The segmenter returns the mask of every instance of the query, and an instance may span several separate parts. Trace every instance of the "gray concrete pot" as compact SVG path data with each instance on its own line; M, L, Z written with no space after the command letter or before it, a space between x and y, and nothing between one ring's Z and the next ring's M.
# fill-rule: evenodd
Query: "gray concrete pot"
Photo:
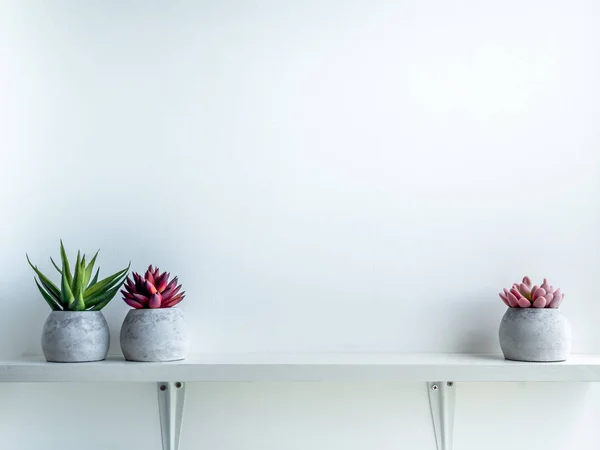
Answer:
M159 308L155 309L133 309L128 312L121 328L120 339L121 348L126 359L132 361L160 362L180 360L185 359L188 353L190 344L188 331L183 311L178 308Z
M569 357L571 346L571 327L565 316L556 308L508 308L501 321L499 331L500 345L505 358L509 360L535 362L553 362L564 361Z
M44 324L41 342L43 352L47 361L52 362L83 362L100 361L106 359L110 342L110 334L108 325L101 311L52 311Z

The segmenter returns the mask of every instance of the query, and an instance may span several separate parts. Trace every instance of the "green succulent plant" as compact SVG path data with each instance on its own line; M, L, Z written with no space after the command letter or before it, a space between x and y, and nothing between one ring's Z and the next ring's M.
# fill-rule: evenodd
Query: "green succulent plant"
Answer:
M60 267L50 258L53 265L61 276L60 289L32 263L26 254L27 261L39 278L34 278L41 295L53 311L99 311L107 305L118 292L127 276L130 266L99 281L99 267L92 278L95 263L99 250L86 266L86 256L78 252L73 274L61 239L60 244L61 267Z

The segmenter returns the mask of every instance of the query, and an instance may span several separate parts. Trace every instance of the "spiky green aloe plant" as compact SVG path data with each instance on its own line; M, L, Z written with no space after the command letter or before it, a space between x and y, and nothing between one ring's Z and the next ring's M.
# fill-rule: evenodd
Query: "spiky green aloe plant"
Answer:
M60 289L35 266L31 262L27 254L27 261L39 278L39 280L33 277L42 296L53 311L98 311L105 307L116 295L126 278L130 266L102 280L98 280L99 274L99 267L92 279L92 275L98 252L94 256L86 266L86 256L78 252L73 274L61 239L60 246L60 252L62 264L60 268L50 257L52 263L61 276Z

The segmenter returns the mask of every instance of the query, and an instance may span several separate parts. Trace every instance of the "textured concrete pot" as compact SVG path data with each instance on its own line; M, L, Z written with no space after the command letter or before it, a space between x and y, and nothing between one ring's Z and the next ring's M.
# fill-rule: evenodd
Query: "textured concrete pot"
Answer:
M501 321L499 331L500 346L506 359L510 360L536 362L553 362L564 361L568 358L571 347L571 327L565 316L556 308L508 308Z
M47 361L52 362L81 362L100 361L106 358L110 342L110 334L107 322L100 311L52 311L48 317L43 328L41 343L43 352Z
M128 312L122 326L120 336L121 348L126 359L132 361L160 362L186 359L189 349L189 335L183 311L178 308L158 308L156 309L133 309Z

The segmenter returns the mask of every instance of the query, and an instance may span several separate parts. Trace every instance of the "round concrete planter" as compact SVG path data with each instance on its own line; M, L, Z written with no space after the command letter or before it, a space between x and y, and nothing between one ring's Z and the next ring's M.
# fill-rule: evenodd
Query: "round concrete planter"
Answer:
M499 331L500 345L505 358L509 360L535 362L552 362L565 361L569 356L571 345L571 327L565 316L556 308L508 308L501 321Z
M181 360L186 358L189 350L189 336L183 311L178 308L158 308L156 309L133 309L128 312L122 326L120 336L121 348L126 359L132 361L159 362Z
M47 361L52 362L87 362L104 360L108 352L110 341L110 334L107 322L100 311L52 311L44 324L41 342L43 352Z

